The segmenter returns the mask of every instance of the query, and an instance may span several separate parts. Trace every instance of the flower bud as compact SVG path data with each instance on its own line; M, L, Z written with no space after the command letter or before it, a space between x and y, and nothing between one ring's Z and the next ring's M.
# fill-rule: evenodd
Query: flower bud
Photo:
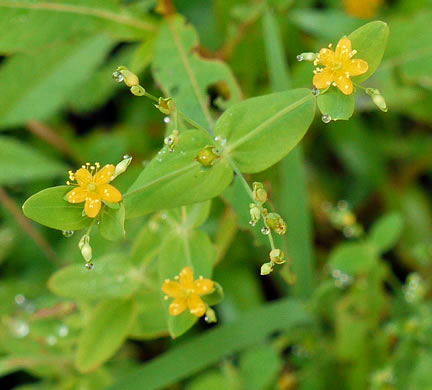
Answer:
M279 249L273 249L269 254L270 259L273 263L278 264L282 264L286 262L283 251Z
M260 271L261 275L266 275L270 274L273 270L273 265L270 261L269 263L265 263L261 266L261 270Z
M214 310L208 306L205 313L205 317L204 318L207 323L216 323L217 321L217 319L216 314Z
M173 152L179 141L179 131L177 130L173 130L171 134L164 139L164 144L168 146L171 153L172 152Z
M250 211L251 221L254 223L258 222L261 216L261 213L259 207L254 203L252 203L248 206L250 206Z
M138 86L139 84L139 79L137 75L132 72L127 68L123 66L119 66L116 71L122 74L124 83L129 87Z
M212 166L220 156L215 147L210 145L208 145L201 150L200 150L196 158L194 159L198 161L198 162L204 166Z
M302 53L297 56L297 60L299 61L303 61L314 62L317 58L318 54L317 53L309 52L305 52L303 53Z
M92 249L89 243L87 241L81 249L81 253L85 261L88 263L91 261L92 257Z
M176 107L175 102L171 99L173 98L166 98L160 97L158 102L159 103L154 106L157 108L163 113L166 115L170 115L176 111Z
M285 234L287 229L287 226L285 222L279 214L275 213L270 213L266 216L265 220L267 225L278 234L281 235Z
M112 181L121 174L125 172L130 164L132 160L132 158L131 156L127 156L125 155L123 160L119 163L116 165L114 173L110 180L111 181Z
M267 193L264 189L264 185L262 183L258 182L254 182L253 185L253 196L254 200L258 202L263 203L267 201Z
M145 94L145 89L140 85L135 85L137 86L132 86L130 89L131 93L136 96L144 96Z
M381 95L379 90L377 89L371 88L367 88L366 90L366 94L368 94L371 98L373 102L381 111L386 112L388 111L384 97Z

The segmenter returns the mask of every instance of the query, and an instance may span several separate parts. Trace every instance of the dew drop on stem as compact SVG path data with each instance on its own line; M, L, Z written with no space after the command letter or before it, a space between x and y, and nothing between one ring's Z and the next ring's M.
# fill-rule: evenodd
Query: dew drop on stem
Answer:
M120 83L121 82L124 80L124 77L120 72L116 71L114 73L113 71L112 77L114 80L115 81Z
M85 267L86 267L89 271L94 269L94 264L92 263L86 263Z
M299 55L297 55L296 59L298 59L296 60L300 62L303 61L304 57L303 59L303 56Z
M261 229L261 233L265 235L268 235L270 233L270 229L266 227L264 227Z

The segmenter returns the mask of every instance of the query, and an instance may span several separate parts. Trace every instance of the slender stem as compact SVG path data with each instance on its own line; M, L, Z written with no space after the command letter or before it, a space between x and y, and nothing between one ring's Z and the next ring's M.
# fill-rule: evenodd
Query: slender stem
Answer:
M202 126L201 125L185 115L185 114L178 110L177 111L178 115L186 122L191 125L197 129L204 131L206 133L210 133L208 134L213 135L213 133L211 129L207 129Z
M363 87L363 86L353 82L353 84L356 88L363 89L361 90L366 91L367 88Z
M151 94L146 91L144 92L144 96L145 96L156 102L159 102L159 99L155 96Z
M256 205L260 210L261 214L263 217L264 226L266 227L269 232L268 237L270 244L272 250L275 249L275 246L272 234L272 232L269 226L268 226L264 217L264 209L261 203L257 202L253 197L253 193L248 183L244 177L242 173L233 160L227 155L225 155L226 160L229 162L233 170L237 175L243 186L250 197L251 199Z

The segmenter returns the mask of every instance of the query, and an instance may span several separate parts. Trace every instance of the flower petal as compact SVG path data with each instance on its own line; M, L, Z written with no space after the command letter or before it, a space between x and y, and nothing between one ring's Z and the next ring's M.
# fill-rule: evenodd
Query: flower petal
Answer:
M348 77L343 73L338 71L335 78L335 82L337 86L341 91L343 94L348 95L352 94L353 90L353 86L352 82L349 77Z
M191 267L188 266L184 268L183 269L180 274L180 284L185 288L189 288L193 287L194 273Z
M339 61L343 62L349 59L350 59L351 54L352 50L352 47L350 39L346 37L342 37L339 41L336 48L335 53L336 60Z
M206 311L206 306L202 299L201 299L199 295L193 294L192 294L188 296L187 300L187 304L189 309L191 313L192 314L198 317L200 317L204 315Z
M122 199L122 195L119 190L118 190L113 186L109 184L99 184L101 185L97 185L97 192L102 200L107 201L105 202L113 203L120 202Z
M195 293L199 295L205 295L211 293L214 289L214 283L212 280L208 279L197 279L197 280L193 282L193 288Z
M185 297L178 297L170 304L169 309L169 314L173 316L175 316L179 315L185 311L187 307L187 301Z
M68 191L67 198L68 202L73 203L80 203L85 201L88 195L88 191L86 188L82 187L78 187L76 188L75 188L69 192Z
M325 66L334 66L335 60L335 54L332 49L327 48L323 48L320 50L319 57L319 63Z
M74 175L77 182L80 186L84 184L88 184L92 182L92 176L90 172L86 169L85 168L81 168L77 170Z
M331 84L334 80L334 76L335 72L328 68L325 68L322 72L316 73L313 78L313 83L316 88L320 89L324 89L330 86Z
M95 218L98 214L101 208L101 199L97 193L92 192L88 194L88 195L85 202L85 207L84 207L86 215L90 218Z
M184 291L180 284L177 282L166 280L162 285L162 291L167 295L171 297L175 298L183 296L184 292Z
M366 61L359 59L354 59L348 61L344 63L343 70L345 72L349 73L350 76L355 76L360 75L367 72L368 68L368 64Z
M104 184L108 183L113 175L115 170L115 166L111 164L108 164L103 167L95 176L95 184Z

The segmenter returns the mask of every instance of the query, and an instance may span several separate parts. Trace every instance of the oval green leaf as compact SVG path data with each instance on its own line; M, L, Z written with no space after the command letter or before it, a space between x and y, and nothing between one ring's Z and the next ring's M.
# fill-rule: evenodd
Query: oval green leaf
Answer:
M377 258L375 250L368 245L361 243L346 243L339 246L330 254L329 265L334 269L348 274L353 275L370 270L377 262Z
M106 256L99 258L94 261L95 267L90 271L85 268L84 263L70 265L58 271L52 275L48 282L48 288L54 293L63 297L79 300L93 300L111 298L129 297L139 289L141 285L140 279L136 276L136 271L127 257L122 254L111 254Z
M400 236L402 232L403 226L403 221L402 216L398 213L390 213L380 218L373 226L370 233L368 241L380 252L384 252L392 248L396 243Z
M123 343L133 322L135 314L135 303L131 300L108 300L100 303L91 314L90 320L86 325L79 339L77 352L75 362L77 369L81 372L88 372L95 369L112 356Z
M232 181L233 172L227 161L221 157L212 167L205 167L195 160L198 153L201 149L213 142L209 135L197 130L191 130L180 134L178 144L172 154L166 145L143 171L124 196L124 202L126 210L126 218L135 218L156 211L205 201L219 195Z
M368 79L377 69L382 59L387 44L389 33L388 25L384 22L380 21L373 21L362 26L351 33L348 37L351 40L353 49L357 50L357 54L355 55L355 59L361 59L367 61L369 66L368 71L364 74L353 78L354 82L359 83Z
M354 94L348 95L343 94L339 89L335 88L330 88L324 93L320 94L317 98L318 107L323 115L328 114L332 120L348 120L352 115L354 111L355 101Z
M262 171L277 163L293 149L305 134L314 117L315 107L315 100L309 89L295 89L278 93L252 98L228 108L218 120L215 127L215 135L227 140L223 154L229 155L243 173L254 173Z
M113 241L122 240L124 239L126 234L124 226L125 218L125 209L123 203L118 203L119 207L118 209L112 208L104 205L101 211L101 215L100 219L99 230L100 234L106 239Z
M23 205L23 213L29 218L39 223L48 227L60 230L77 230L85 228L91 223L91 219L82 215L83 209L83 204L73 204L66 201L64 197L72 188L68 186L58 186L45 189L31 196Z

